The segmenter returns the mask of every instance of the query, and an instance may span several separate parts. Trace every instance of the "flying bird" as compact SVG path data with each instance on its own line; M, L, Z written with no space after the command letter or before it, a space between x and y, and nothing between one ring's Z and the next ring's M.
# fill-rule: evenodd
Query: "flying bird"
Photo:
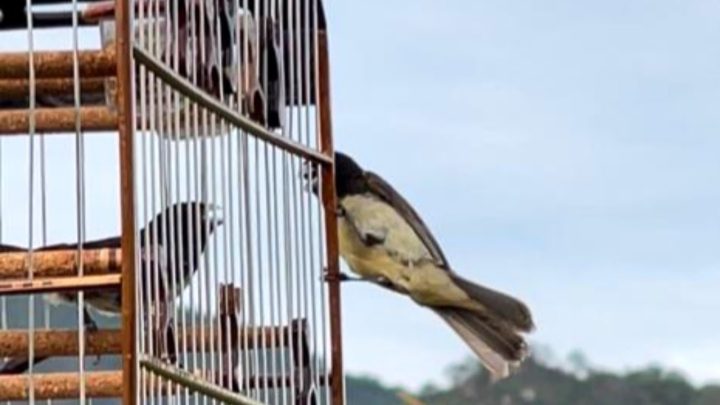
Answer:
M137 279L141 287L141 299L147 297L146 292L150 292L153 300L163 302L173 298L172 293L181 294L181 287L189 284L199 265L200 259L214 230L222 224L222 219L217 217L215 207L201 202L183 202L166 207L161 213L157 214L139 234L140 258ZM88 306L101 313L113 316L119 315L122 307L120 290L107 290L84 292L84 301ZM6 361L0 369L0 374L17 374L25 371L29 365L28 358L14 358ZM121 248L121 236L117 236L98 240L82 243L83 249ZM77 293L49 293L48 300L54 304L77 302ZM35 252L78 249L78 244L56 244L34 249ZM87 308L83 308L84 322L89 331L97 331L97 325L89 313ZM8 245L0 245L0 253L26 251L20 247ZM37 358L32 362L37 363L46 358Z
M509 376L527 356L529 349L521 333L533 331L534 327L531 312L524 303L510 296L467 280L453 270L434 236L414 209L393 187L377 174L363 169L350 156L337 152L335 156L335 185L338 201L338 228L340 255L354 273L358 274L362 280L370 281L409 297L418 304L435 312L462 338L488 370L494 380ZM312 189L317 194L317 173L314 173Z

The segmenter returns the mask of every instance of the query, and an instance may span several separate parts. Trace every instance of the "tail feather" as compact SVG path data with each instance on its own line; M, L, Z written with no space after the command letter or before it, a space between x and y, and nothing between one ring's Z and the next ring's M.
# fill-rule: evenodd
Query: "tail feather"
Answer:
M471 282L451 272L451 276L456 285L459 287L474 300L481 304L497 317L505 321L510 325L518 330L528 332L533 330L535 326L529 308L522 302L508 295Z
M23 373L29 369L29 363L28 358L10 358L4 363L0 369L0 375L12 375L19 374ZM39 363L47 359L47 357L37 357L33 360L33 364Z
M528 352L524 339L504 324L493 319L468 310L451 308L434 308L435 312L456 332L478 357L481 362L490 372L493 380L498 380L509 376L525 358Z

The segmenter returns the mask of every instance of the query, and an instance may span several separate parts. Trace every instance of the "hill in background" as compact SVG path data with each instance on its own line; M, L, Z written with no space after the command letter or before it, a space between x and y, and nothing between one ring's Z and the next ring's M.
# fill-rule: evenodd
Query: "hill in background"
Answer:
M372 404L381 405L511 405L519 404L556 405L720 405L720 385L709 385L698 388L693 386L679 373L665 370L659 367L652 367L621 374L592 370L566 371L546 365L535 359L530 359L517 374L496 384L490 384L488 376L476 363L469 362L453 367L451 373L452 383L448 389L440 389L428 386L408 400L402 398L403 390L397 387L388 387L378 380L367 377L348 376L347 384L348 401L350 405Z

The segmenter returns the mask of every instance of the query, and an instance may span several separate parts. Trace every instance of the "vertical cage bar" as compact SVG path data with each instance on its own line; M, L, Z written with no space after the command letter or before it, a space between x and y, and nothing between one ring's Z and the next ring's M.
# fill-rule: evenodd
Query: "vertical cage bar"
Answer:
M123 405L136 405L136 377L137 363L136 359L135 262L135 199L133 175L134 171L133 164L134 153L133 148L133 134L134 122L132 80L131 31L132 22L130 0L116 0L116 45L118 94L117 92L119 148L122 226L122 258L123 264L122 277L122 358L124 387L123 392Z
M339 251L337 231L336 202L334 179L334 163L331 168L325 168L322 172L322 198L324 210L326 239L327 271L329 281L329 299L331 338L331 354L332 358L331 373L331 392L333 405L345 405L342 348L341 311L341 301L339 271ZM334 152L332 136L329 59L327 33L321 29L317 34L318 43L319 77L320 140L321 152L332 156Z

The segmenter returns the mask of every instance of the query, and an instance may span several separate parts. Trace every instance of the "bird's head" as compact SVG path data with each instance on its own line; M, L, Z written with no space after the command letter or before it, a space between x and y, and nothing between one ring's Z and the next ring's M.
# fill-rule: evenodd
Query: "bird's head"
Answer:
M364 170L349 156L340 152L335 152L335 183L337 196L341 198L346 195L365 191L365 183Z
M350 157L340 152L335 152L335 177L336 191L339 198L357 190L360 185L364 184L363 169ZM307 163L303 169L302 176L306 183L306 188L313 192L313 194L318 195L320 180L320 170L317 164Z
M142 233L141 239L149 238L163 244L170 240L168 235L175 235L175 240L178 246L182 237L183 247L187 251L190 246L196 246L203 250L207 241L216 228L223 224L221 209L216 205L195 201L177 203L167 207L153 219Z

